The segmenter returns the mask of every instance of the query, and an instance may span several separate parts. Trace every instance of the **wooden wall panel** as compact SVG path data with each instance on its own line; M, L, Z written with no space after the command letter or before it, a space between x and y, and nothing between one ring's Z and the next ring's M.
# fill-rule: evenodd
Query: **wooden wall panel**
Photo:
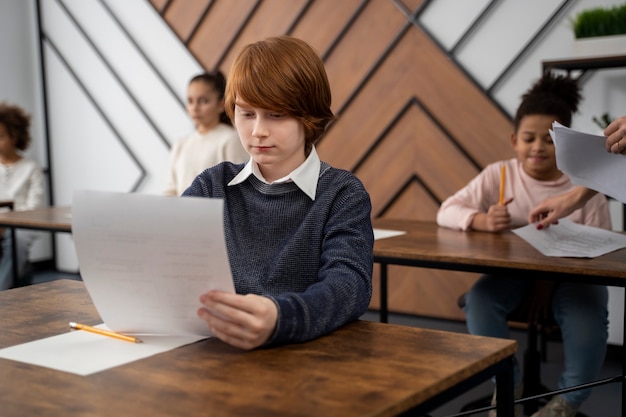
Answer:
M149 0L149 1L154 8L160 13L162 12L168 3L169 0Z
M243 47L248 44L268 37L286 33L300 15L307 3L305 0L292 0L288 1L280 0L264 0L255 10L226 55L224 60L220 63L220 68L226 73L229 69L233 61Z
M309 6L304 19L299 20L297 24L292 31L291 35L302 39L306 39L309 44L316 49L321 56L325 56L331 47L345 29L349 29L350 23L353 18L358 15L362 5L367 3L367 1L361 0L316 0ZM323 30L320 30L319 23L324 21Z
M192 31L200 21L204 13L211 4L212 0L201 0L191 2L184 0L172 0L167 8L164 16L179 38L186 41L192 33ZM193 25L188 22L194 22Z
M421 6L421 0L293 0L214 0L207 10L208 0L183 0L188 7L185 11L176 9L182 0L176 0L168 7L160 0L149 0L159 12L165 10L164 18L206 69L218 67L226 73L232 61L244 45L273 35L289 34L308 41L324 58L333 94L333 108L338 117L318 146L321 158L335 166L353 171L364 183L371 195L374 217L386 217L434 220L440 202L463 186L487 164L513 155L508 140L512 125L510 120L470 78L417 26L406 17ZM390 307L393 311L445 318L464 319L456 305L456 298L470 287L478 275L393 266L390 270ZM209 10L194 33L194 29L199 19L192 11ZM378 289L376 285L372 308L378 307ZM186 40L184 34L193 34Z
M355 21L344 35L325 63L333 95L333 108L335 112L342 111L350 97L365 79L366 75L373 69L389 47L393 40L406 24L405 18L390 1L371 1L366 6Z
M206 70L213 70L219 67L226 74L228 68L223 69L220 64L222 57L227 53L229 45L236 37L239 31L245 24L248 15L254 11L257 1L253 0L234 0L224 1L214 0L214 3L194 35L188 42L188 47ZM192 26L194 20L190 19L185 26L189 27Z
M448 176L441 173L442 167L460 177L466 178L475 176L479 171L474 165L468 162L446 138L434 123L415 105L411 103L408 108L366 159L354 172L361 180L371 194L378 196L373 203L373 217L386 216L383 211L397 195L399 186L407 183L416 177L428 186L428 191L435 194L434 196L426 194L435 207L425 216L406 215L410 218L433 220L441 200L456 191L457 187L451 187Z

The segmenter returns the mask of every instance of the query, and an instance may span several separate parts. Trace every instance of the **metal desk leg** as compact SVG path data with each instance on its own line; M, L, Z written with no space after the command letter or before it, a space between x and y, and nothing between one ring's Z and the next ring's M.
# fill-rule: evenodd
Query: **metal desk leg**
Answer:
M12 255L12 260L13 282L13 287L17 287L20 286L19 272L18 267L17 241L16 232L16 228L11 227L11 235L12 243L11 241Z
M380 266L380 322L384 323L388 323L388 317L387 294L387 269L388 265L385 263L381 263Z
M622 417L626 417L626 355L626 341L623 337L622 344L622 411L621 413ZM623 330L624 332L623 334L626 338L626 290L625 288L624 305L625 305L623 323Z
M513 357L509 358L510 366L506 366L506 370L496 375L496 409L498 417L514 417L514 384L513 361Z

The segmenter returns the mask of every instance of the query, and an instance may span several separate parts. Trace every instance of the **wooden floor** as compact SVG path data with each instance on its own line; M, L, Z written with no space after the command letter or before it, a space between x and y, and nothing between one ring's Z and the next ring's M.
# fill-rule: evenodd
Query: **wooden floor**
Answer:
M589 417L621 417L621 388L619 384L610 384L595 388L589 400L582 407L580 411ZM549 341L547 355L547 362L543 363L541 369L542 382L549 388L555 389L560 375L563 369L563 357L562 344L558 341ZM462 332L467 332L465 323L453 321L423 318L408 315L390 314L389 323L444 330ZM431 413L430 417L440 417L449 416L459 412L464 405L476 399L491 394L493 389L493 383L486 382ZM621 347L609 346L607 355L600 378L610 378L621 374ZM34 276L34 283L43 282L58 279L80 279L80 275L46 271L37 271ZM517 340L520 353L526 347L526 333L522 330L512 329L512 337ZM378 321L378 313L373 311L365 314L361 319L374 321ZM486 412L474 415L480 417L486 416Z

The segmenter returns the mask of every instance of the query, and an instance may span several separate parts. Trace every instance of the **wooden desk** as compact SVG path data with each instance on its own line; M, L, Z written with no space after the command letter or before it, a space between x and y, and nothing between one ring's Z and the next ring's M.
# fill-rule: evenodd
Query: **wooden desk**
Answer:
M7 227L27 229L57 232L71 232L71 207L43 207L38 209L21 211L0 212L0 227Z
M387 266L390 264L471 272L528 276L530 278L542 277L547 279L626 287L626 249L612 252L596 258L566 258L545 256L512 232L498 234L481 232L461 232L438 227L436 223L405 220L379 219L373 222L376 228L399 230L407 231L405 235L374 241L374 261L381 264L380 287L380 318L382 322L387 322ZM622 415L626 417L626 381L622 385ZM623 375L626 375L626 344L624 344ZM624 321L624 334L626 334L626 311Z
M54 232L71 232L71 207L43 207L37 209L21 211L0 212L0 228L5 227L11 228L12 240L12 256L14 284L16 287L19 283L18 271L16 267L17 263L16 234L16 229L27 229Z
M626 248L593 259L550 257L544 256L524 240L511 232L501 234L480 232L461 232L439 227L433 222L385 219L379 219L374 222L374 227L379 228L407 231L405 235L374 241L374 261L381 264L381 321L387 321L387 265L391 264L470 272L529 276L528 273L549 273L548 278L615 286L626 287Z
M209 339L122 366L84 377L31 365L0 359L0 399L3 416L132 416L304 416L396 416L414 408L418 416L496 374L499 392L504 391L498 416L513 416L512 357L516 349L516 342L456 333L361 321L356 321L329 335L307 343L247 352L233 348L216 339ZM0 314L7 319L0 321L0 348L6 347L66 332L69 320L98 325L100 319L81 281L61 280L0 292Z

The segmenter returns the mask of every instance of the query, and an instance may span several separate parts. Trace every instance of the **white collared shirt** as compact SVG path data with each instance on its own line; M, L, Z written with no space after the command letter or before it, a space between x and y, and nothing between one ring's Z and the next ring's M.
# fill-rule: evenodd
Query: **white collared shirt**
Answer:
M276 184L280 183L293 182L308 196L314 201L321 167L321 163L314 146L313 146L309 155L302 164L286 176L270 183L263 177L257 164L251 157L244 167L228 184L228 187L242 183L251 175L253 175L266 184Z

